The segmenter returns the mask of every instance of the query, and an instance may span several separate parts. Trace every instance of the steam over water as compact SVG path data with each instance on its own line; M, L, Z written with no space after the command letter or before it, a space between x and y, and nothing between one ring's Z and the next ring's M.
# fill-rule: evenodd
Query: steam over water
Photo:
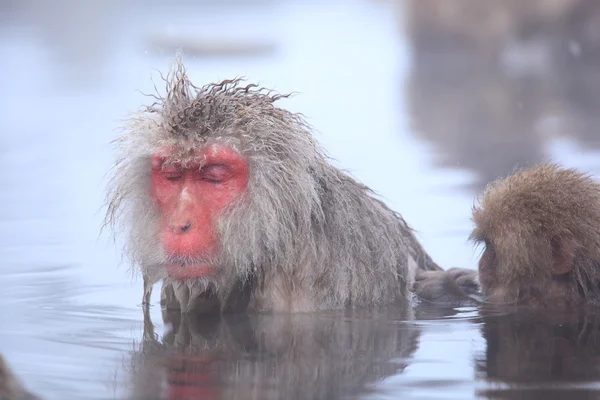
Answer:
M196 85L241 75L282 92L299 92L281 105L305 115L334 162L374 189L418 231L419 240L441 266L476 268L478 252L468 242L471 205L486 183L519 167L550 159L600 174L598 117L600 80L593 57L587 58L585 42L564 42L573 62L555 63L541 36L503 49L502 68L495 69L450 53L436 57L416 46L428 46L406 33L407 3L369 0L333 1L210 1L86 2L63 0L48 5L32 0L0 0L0 258L4 261L0 273L0 351L28 388L45 399L218 399L326 399L349 398L387 399L554 398L598 395L600 378L599 317L557 316L551 320L513 310L443 309L428 306L388 308L369 313L363 310L294 315L258 315L206 321L184 320L161 311L157 286L149 315L141 309L142 282L119 257L120 243L113 243L106 232L100 235L106 178L114 156L110 143L128 114L147 101L137 90L149 94L161 79L155 70L166 71L177 48L183 47L189 74Z

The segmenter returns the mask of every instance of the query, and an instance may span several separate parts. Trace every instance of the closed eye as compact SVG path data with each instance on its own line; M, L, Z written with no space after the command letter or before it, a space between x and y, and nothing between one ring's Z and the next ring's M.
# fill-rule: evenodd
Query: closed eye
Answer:
M219 164L211 165L206 166L201 170L202 174L202 180L212 183L220 183L226 180L231 176L231 172L229 168L225 165Z
M164 166L164 164L161 171L162 176L169 181L177 181L182 179L183 177L183 171L182 171L180 166L178 165L168 165Z
M170 181L177 181L182 179L183 175L182 171L176 169L172 169L173 170L164 170L163 169L162 174L164 178Z

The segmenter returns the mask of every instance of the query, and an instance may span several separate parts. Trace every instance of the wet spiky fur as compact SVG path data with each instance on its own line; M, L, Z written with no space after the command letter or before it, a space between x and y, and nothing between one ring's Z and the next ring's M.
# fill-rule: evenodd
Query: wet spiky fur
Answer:
M408 296L407 289L412 282L416 268L439 269L424 251L403 219L374 197L369 189L329 164L324 153L313 140L309 127L301 116L277 107L273 103L284 96L253 85L244 86L239 78L197 88L189 80L179 59L166 79L166 96L155 96L156 101L132 118L123 136L117 141L120 151L109 192L106 223L116 228L121 225L128 235L126 251L152 283L164 278L167 284L173 284L176 296L185 310L194 298L210 288L224 301L237 281L250 279L254 282L251 305L257 309L298 311L389 303ZM167 261L158 242L158 213L150 197L150 160L153 153L163 146L175 146L181 149L172 161L187 163L189 151L213 143L228 144L246 159L250 172L248 191L221 216L218 225L221 253L211 263L219 268L219 278L190 280L183 283L169 281L161 265Z
M552 304L559 302L576 302L582 299L600 301L600 186L591 177L573 169L564 168L554 164L548 164L522 170L505 179L496 181L489 186L479 204L473 211L473 217L476 227L472 234L472 239L493 246L497 264L496 274L499 286L503 287L496 299L511 303L535 301L542 303L547 300ZM572 238L575 252L572 271L560 278L560 284L553 284L552 266L554 262L553 245L562 238Z

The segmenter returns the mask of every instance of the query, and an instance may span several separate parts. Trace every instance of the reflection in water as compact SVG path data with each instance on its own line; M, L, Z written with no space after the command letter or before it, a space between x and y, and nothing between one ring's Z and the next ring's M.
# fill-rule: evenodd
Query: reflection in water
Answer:
M189 320L178 313L163 313L163 319L173 327L161 340L156 338L150 317L146 314L144 339L131 358L132 398L141 399L157 398L180 399L204 398L243 399L334 399L354 397L372 390L372 385L382 378L403 372L418 343L418 330L414 325L396 322L411 317L410 307L397 308L374 311L351 311L319 314L273 315L260 314L238 315L214 319Z
M487 350L476 361L476 374L491 383L504 383L505 388L498 388L492 385L481 393L489 398L527 399L582 398L599 398L598 385L588 385L600 381L600 314L595 310L586 310L580 314L568 316L556 316L521 311L515 313L487 318L482 326L482 332L487 344Z
M122 394L112 385L120 385L120 378L115 379L115 360L119 359L122 352L127 351L131 343L130 332L139 329L138 317L140 310L85 301L82 295L92 295L101 298L107 296L115 297L114 292L121 294L119 289L83 284L73 277L76 266L65 266L34 268L35 262L24 257L30 265L20 266L20 272L9 273L1 269L15 268L6 262L0 270L0 282L3 286L0 296L0 313L2 317L0 333L0 352L10 367L27 388L44 399L104 399L108 397L121 398ZM54 252L30 246L31 250L43 254L51 261ZM10 261L10 254L0 246L0 254Z

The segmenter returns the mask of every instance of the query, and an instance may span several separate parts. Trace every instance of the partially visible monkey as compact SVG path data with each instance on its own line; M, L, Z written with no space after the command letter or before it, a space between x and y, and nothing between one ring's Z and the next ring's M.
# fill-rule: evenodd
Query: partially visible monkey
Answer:
M114 226L121 222L128 232L129 239L126 249L143 273L146 301L152 284L164 278L164 297L186 312L231 311L246 309L298 312L354 306L387 304L408 298L416 270L440 270L425 252L402 217L373 196L372 191L329 163L324 151L315 143L309 126L301 116L274 106L276 101L285 97L252 84L243 86L238 78L197 88L189 80L179 58L175 68L166 78L166 94L133 118L124 135L119 139L120 153L109 193L106 224Z
M473 219L476 225L471 235L472 240L485 246L479 265L478 272L467 270L422 274L418 277L414 289L418 296L428 301L455 302L467 301L474 286L480 281L484 302L557 308L600 301L600 185L589 176L574 169L567 169L554 164L548 164L522 170L505 179L496 181L489 186L478 206L473 208ZM448 287L465 291L448 290Z
M4 359L0 354L0 400L39 400L39 398L28 391L27 391L23 385L13 373Z

